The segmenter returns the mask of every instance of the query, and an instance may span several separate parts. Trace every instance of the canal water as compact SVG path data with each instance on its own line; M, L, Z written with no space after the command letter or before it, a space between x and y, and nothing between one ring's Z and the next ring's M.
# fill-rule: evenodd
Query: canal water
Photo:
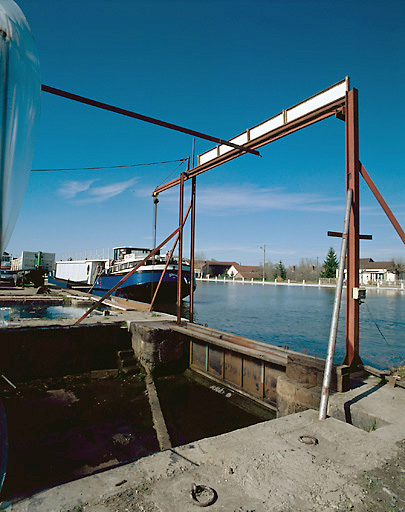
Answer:
M59 318L74 319L79 318L88 310L89 306L60 306L26 305L25 304L7 307L0 307L0 324L5 322L7 323L24 319L35 318L54 319ZM103 314L100 311L96 311L92 313L92 316Z
M265 285L198 281L195 296L195 321L209 327L233 333L263 342L282 347L287 345L290 349L320 357L326 356L335 290L331 288ZM360 354L364 363L384 370L405 362L405 294L400 292L368 290L366 300L360 307ZM343 297L341 307L337 343L335 354L335 362L341 362L345 354L345 314L346 302Z

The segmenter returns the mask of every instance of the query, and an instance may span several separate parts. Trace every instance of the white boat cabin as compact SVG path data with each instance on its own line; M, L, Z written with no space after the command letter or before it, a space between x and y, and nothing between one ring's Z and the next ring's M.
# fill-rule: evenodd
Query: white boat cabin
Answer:
M114 263L118 263L134 261L141 260L145 258L153 249L147 248L121 247L117 247L113 249ZM159 255L160 251L155 254Z

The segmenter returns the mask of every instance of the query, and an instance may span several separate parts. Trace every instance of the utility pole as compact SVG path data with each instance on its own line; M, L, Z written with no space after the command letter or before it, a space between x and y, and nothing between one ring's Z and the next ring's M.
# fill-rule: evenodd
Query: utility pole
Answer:
M262 249L263 249L263 254L264 252L263 257L263 281L265 281L265 256L266 248L266 244L264 244L263 247L259 247Z

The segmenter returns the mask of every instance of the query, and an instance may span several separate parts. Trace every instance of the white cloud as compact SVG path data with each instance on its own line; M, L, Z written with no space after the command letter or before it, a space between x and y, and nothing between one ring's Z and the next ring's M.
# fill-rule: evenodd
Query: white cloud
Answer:
M138 180L138 178L133 178L127 181L111 183L106 185L92 187L93 183L98 180L76 181L67 181L62 184L58 191L60 195L66 199L74 199L75 204L82 205L92 203L103 202L122 193L135 184Z
M138 180L138 178L133 178L130 180L122 182L118 182L98 187L95 187L89 190L89 194L94 198L88 198L88 202L102 202L106 200L116 196L122 193L130 187L132 187Z
M62 184L58 191L60 195L67 199L73 199L79 194L89 189L95 180L87 180L83 181L67 181Z
M283 188L261 188L255 185L248 184L217 187L197 187L197 206L198 212L220 215L233 215L239 213L251 213L259 211L279 210L288 211L300 211L334 213L344 213L345 206L344 195L341 199L314 193L299 193L289 192ZM171 190L163 194L167 202L178 202L178 195Z

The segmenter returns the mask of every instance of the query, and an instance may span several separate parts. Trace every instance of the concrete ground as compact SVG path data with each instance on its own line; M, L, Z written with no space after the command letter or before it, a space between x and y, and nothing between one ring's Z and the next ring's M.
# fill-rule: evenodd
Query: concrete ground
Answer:
M403 388L391 388L375 379L370 379L367 383L344 394L336 394L331 398L329 411L332 417L320 423L317 411L310 410L274 420L261 423L223 435L204 439L179 447L166 450L130 463L46 490L15 503L0 502L0 509L12 512L191 512L198 509L189 494L194 483L215 489L216 501L205 509L214 512L268 512L315 511L396 512L405 511L405 392ZM144 320L160 321L170 317L165 315L129 311L102 318L108 321ZM97 322L98 317L86 319L86 323ZM316 444L306 444L300 441L303 435L305 440ZM38 325L48 321L30 321ZM200 410L203 416L210 411ZM196 498L204 499L207 493Z
M261 423L220 436L205 439L173 449L169 449L134 462L44 491L18 503L1 505L11 512L45 512L49 511L90 512L132 511L145 512L191 512L198 509L190 496L193 483L210 487L215 490L218 499L205 510L229 512L348 511L366 512L405 511L405 438L403 428L405 421L405 393L403 389L369 384L350 393L357 395L345 400L343 394L332 399L331 406L339 410L340 405L350 402L345 411L363 403L365 412L373 414L381 409L385 424L373 423L369 432L332 417L320 422L316 411L311 410L274 420ZM304 444L300 439L302 435L307 442L313 441L317 444ZM196 498L204 499L204 493Z

